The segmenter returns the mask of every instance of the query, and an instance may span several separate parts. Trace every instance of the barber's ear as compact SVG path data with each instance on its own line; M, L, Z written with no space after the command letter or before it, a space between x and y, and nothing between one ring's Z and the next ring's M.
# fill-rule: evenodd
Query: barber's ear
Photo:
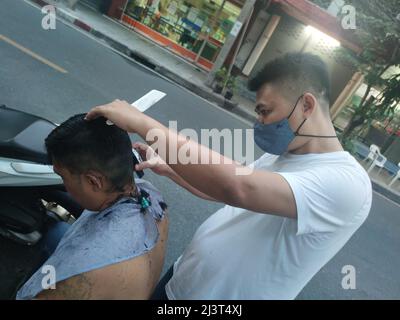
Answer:
M305 93L303 96L303 110L305 117L309 118L308 117L312 114L316 107L317 101L314 95L310 93Z
M93 191L97 191L95 192L102 191L104 188L104 176L103 176L100 174L94 172L90 172L85 174L85 178L86 180L93 189Z

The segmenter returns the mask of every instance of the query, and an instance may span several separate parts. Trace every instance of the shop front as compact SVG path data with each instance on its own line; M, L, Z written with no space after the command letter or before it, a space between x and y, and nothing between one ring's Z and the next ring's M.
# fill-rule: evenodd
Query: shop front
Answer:
M234 0L229 1L225 0L188 0L184 1L172 0L127 0L121 18L122 23L130 26L136 31L165 47L189 61L206 70L210 70L220 51L239 14L244 1Z

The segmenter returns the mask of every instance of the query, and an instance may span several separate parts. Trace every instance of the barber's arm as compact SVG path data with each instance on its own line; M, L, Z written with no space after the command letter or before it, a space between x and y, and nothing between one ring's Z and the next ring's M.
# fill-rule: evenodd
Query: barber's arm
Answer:
M219 202L219 201L214 198L209 196L195 188L187 182L174 171L172 171L172 172L168 177L176 183L190 192L195 195L205 200Z
M111 103L93 108L87 115L87 120L102 116L110 120L124 130L137 133L151 145L154 141L147 134L152 130L152 137L157 136L158 146L164 147L164 152L158 152L175 172L197 190L208 195L213 198L230 205L255 211L293 218L297 218L296 205L292 191L288 183L281 175L271 172L253 170L250 174L238 175L238 171L243 173L244 167L223 156L176 133L150 117L142 113L124 101L117 100ZM178 152L183 147L190 156L196 155L198 164L182 164L177 161L170 161ZM166 151L171 149L177 153L173 155ZM207 164L204 164L204 159L208 159ZM220 160L215 165L215 159Z
M151 147L147 145L142 143L137 142L132 145L140 155L144 161L136 165L135 170L139 171L147 169L151 169L155 173L161 176L167 177L196 196L209 201L218 201L193 187L175 172Z

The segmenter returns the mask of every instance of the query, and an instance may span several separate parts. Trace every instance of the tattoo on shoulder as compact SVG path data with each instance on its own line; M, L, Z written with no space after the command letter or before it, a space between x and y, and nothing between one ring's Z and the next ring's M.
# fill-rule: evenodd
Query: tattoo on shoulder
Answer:
M93 296L92 288L93 290L93 283L88 276L84 274L80 274L64 281L58 283L55 290L47 290L39 294L38 298L43 299L55 299L84 300L91 299Z

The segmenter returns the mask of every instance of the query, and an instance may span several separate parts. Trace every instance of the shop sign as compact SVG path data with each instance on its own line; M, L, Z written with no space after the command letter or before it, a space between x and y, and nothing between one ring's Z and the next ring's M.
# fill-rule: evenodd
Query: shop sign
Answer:
M242 22L236 21L233 26L230 32L230 36L231 35L235 37L237 36L242 26Z

